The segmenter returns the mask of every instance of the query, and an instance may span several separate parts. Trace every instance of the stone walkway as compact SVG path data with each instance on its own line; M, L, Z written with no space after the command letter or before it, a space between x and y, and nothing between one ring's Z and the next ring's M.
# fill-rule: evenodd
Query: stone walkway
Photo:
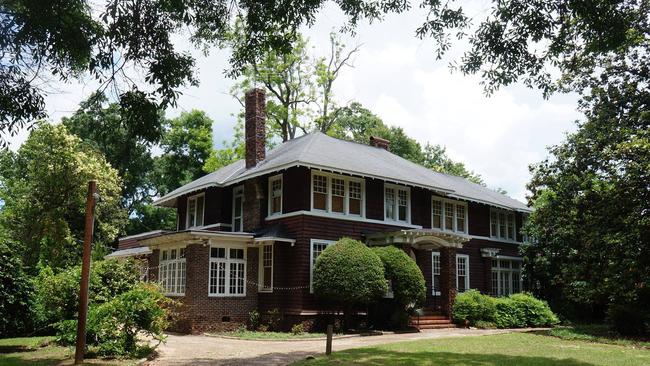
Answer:
M238 340L198 335L187 335L169 334L167 342L159 347L159 356L152 361L148 361L144 364L149 366L170 365L285 365L303 359L308 356L324 353L325 347L325 340L259 341ZM395 334L362 337L358 336L338 339L333 339L333 351L390 343L415 340L454 337L477 336L511 332L507 330L473 330L456 328L450 329L427 330L419 333Z

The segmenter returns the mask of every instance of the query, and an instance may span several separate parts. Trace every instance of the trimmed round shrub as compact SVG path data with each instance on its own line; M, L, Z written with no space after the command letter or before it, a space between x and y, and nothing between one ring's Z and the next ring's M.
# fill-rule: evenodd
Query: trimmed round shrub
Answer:
M329 301L351 307L355 305L372 303L386 293L387 289L384 272L384 267L379 257L363 243L349 238L343 238L334 244L327 247L318 257L315 264L313 276L313 285L314 293L319 297Z
M457 295L452 310L453 318L456 323L463 324L468 321L470 325L476 325L477 321L493 322L495 321L496 313L496 299L489 296L483 295L479 292L475 290L470 290Z
M517 309L517 313L522 315L525 322L525 326L532 327L539 327L555 325L559 323L559 319L552 311L546 302L538 299L529 294L521 293L512 295L508 298Z
M419 305L424 302L426 295L426 286L423 274L415 261L401 249L393 246L388 246L384 247L376 247L372 249L379 257L383 263L385 272L385 277L391 282L395 301L403 305Z

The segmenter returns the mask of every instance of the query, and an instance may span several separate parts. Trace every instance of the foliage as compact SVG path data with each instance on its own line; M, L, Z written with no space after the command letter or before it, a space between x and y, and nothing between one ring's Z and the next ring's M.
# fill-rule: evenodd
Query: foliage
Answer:
M343 238L326 248L317 258L313 273L313 283L314 293L319 297L345 306L349 308L355 305L372 303L387 292L387 285L385 281L384 268L380 258L369 248L361 242L348 238Z
M34 310L36 314L36 319L40 326L48 326L66 320L72 319L77 315L79 285L81 272L81 266L76 266L56 273L49 267L44 268L34 280L35 291L34 302ZM101 304L109 301L121 294L131 290L139 283L140 274L135 262L129 261L106 260L93 262L89 279L89 304Z
M104 356L139 355L145 350L150 349L146 337L162 343L165 337L163 331L167 325L167 313L164 305L172 300L167 299L154 285L140 284L128 291L120 294L107 302L90 306L88 314L87 327L87 344L90 349L96 348L97 353ZM74 345L76 338L77 320L66 320L58 324L58 341L64 345ZM145 337L144 342L138 340L139 336Z
M22 262L19 256L5 242L0 233L0 338L22 334L32 326L32 309L33 303L31 298L33 291L33 287L27 275L22 268Z
M410 305L416 306L424 302L426 295L426 284L422 272L415 261L402 250L393 246L372 248L381 260L384 266L385 276L391 283L395 301L405 306Z
M453 317L455 322L462 324L468 323L473 326L492 326L500 328L543 327L557 324L559 320L546 303L527 294L514 294L505 298L495 298L481 294L475 290L469 290L457 296L453 308Z
M637 336L650 334L650 312L647 308L647 304L631 304L627 305L615 304L608 307L607 319L613 329L622 335Z
M275 308L274 308L268 312L268 325L271 331L278 331L281 329L282 321L282 315L279 309Z
M291 329L291 334L294 335L300 335L305 333L304 327L302 323L298 323L298 324L293 325Z
M60 268L78 263L81 257L88 180L96 180L101 199L96 205L95 216L94 247L99 250L114 240L126 222L126 216L121 204L121 181L115 169L96 151L68 132L66 126L44 124L31 132L29 137L16 153L8 153L7 157L2 159L3 183L0 187L0 196L5 203L0 215L0 221L12 242L20 244L11 248L21 255L28 272L35 273L38 265Z
M184 112L178 117L168 121L165 125L165 129L161 143L163 154L155 159L154 183L160 194L164 194L204 175L203 167L213 151L213 143L212 126L214 122L202 111L193 110L189 112Z
M260 324L261 318L259 311L255 310L251 310L248 315L249 315L249 320L248 325L250 330L257 330Z

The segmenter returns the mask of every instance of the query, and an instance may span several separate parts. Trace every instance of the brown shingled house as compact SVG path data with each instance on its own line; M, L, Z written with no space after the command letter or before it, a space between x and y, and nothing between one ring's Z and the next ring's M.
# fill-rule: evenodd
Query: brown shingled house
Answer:
M396 245L407 251L417 262L425 276L427 288L427 311L447 316L455 293L471 288L495 295L504 295L522 291L521 261L517 249L524 240L519 230L530 209L522 203L459 177L434 172L390 153L388 140L374 139L367 145L336 139L321 133L313 133L294 139L266 152L264 95L259 89L246 94L246 158L183 186L158 199L154 204L177 209L177 230L148 232L120 239L118 250L109 257L137 256L148 260L149 279L160 282L167 294L183 301L188 330L195 331L227 327L247 320L249 311L256 309L263 313L277 307L288 323L313 317L324 310L310 290L314 260L330 244L342 237L351 237L372 245Z

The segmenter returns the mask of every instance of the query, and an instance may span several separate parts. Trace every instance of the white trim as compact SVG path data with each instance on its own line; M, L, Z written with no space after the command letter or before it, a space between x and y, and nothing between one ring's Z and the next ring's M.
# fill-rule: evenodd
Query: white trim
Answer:
M431 203L431 228L434 230L440 230L442 231L466 234L468 233L469 223L469 211L467 202L463 201L455 200L437 196L432 196ZM441 204L441 228L434 228L433 223L433 202L438 200ZM446 212L445 203L453 204L454 210L453 208L452 225L451 231L446 228L445 219ZM464 220L464 227L462 231L459 231L457 227L458 213L458 206L463 206L465 211Z
M309 289L310 293L313 293L313 278L314 262L313 253L314 245L315 243L324 244L326 245L326 247L336 242L335 241L329 240L314 239L310 239L310 249L309 266L310 270L309 285Z
M261 237L254 238L254 242L277 242L275 241L291 243L293 247L293 245L297 241L294 239L286 238L271 236L265 236Z
M228 228L232 228L232 226L231 224L223 223L216 223L214 224L206 225L199 227L193 228L196 229L202 229L217 228L224 227Z
M273 291L274 264L274 243L264 244L259 246L258 274L258 292L263 293L272 293ZM271 248L271 275L270 273L271 287L269 288L264 288L264 250L267 246Z
M240 185L238 186L234 186L232 192L232 225L231 227L234 232L243 232L244 205L244 198L245 196L244 185ZM237 197L241 197L241 216L239 216L240 222L240 227L236 227L235 220L236 219L235 212L235 203Z
M160 285L165 296L185 296L185 293L187 281L187 277L186 273L187 267L185 254L181 259L180 249L185 253L186 244L178 245L179 244L171 246L159 250L158 273L157 281ZM167 290L167 286L163 285L162 273L164 268L172 264L175 264L175 281L180 278L179 274L182 272L184 276L182 276L185 281L182 292L173 291L169 292ZM172 250L177 250L177 255L175 259L168 259L163 260L163 253L167 252L169 256ZM166 274L165 281L169 278ZM183 264L183 268L181 270L181 264Z
M284 189L283 174L281 173L276 175L268 177L268 205L267 203L268 208L267 212L268 216L278 215L283 213L283 187ZM273 182L280 180L280 208L279 212L273 213L271 212L272 208L272 188Z
M131 239L139 238L145 236L159 234L170 232L167 230L154 230L152 231L144 232L136 234L126 236L118 238L118 241L123 241Z
M318 170L311 170L310 187L310 209L312 212L323 213L339 216L355 217L360 218L365 218L366 193L365 184L365 179L356 177L331 173ZM314 176L322 176L326 178L325 184L327 189L326 208L325 210L314 208ZM332 212L332 178L342 180L344 183L343 212ZM352 182L360 183L361 191L360 214L353 214L349 212L349 183Z
M465 280L465 291L469 290L470 288L470 262L469 255L465 254L456 254L456 288L458 291L458 282L459 276L458 274L459 258L464 258L465 260L465 273L466 271Z
M439 260L438 262L439 264L439 269L438 267L439 272L438 277L440 277L442 271L441 266L442 264L440 260L440 252L438 251L432 251L431 254L431 274L432 272L431 281L431 294L434 296L441 296L441 292L439 288L436 292L434 278L435 274L433 269L433 265L434 261L433 260L434 256L437 256Z
M187 197L186 208L186 220L185 229L194 229L202 227L205 221L205 208L206 204L205 199L205 193L204 192L191 196ZM203 198L203 204L201 218L201 225L196 225L190 226L190 218L189 220L190 211L189 209L191 200L195 200L195 208L194 215L195 225L197 222L197 215L198 211L197 209L198 205L197 205L199 196Z
M476 239L483 240L500 243L510 244L514 244L519 245L524 244L523 242L512 240L503 239L484 236L476 235L469 235L470 239Z
M506 296L515 293L519 293L523 291L523 285L522 266L523 258L507 256L494 257L490 262L491 266L490 279L490 291L493 296ZM514 292L513 285L513 274L518 275L518 291ZM507 292L502 287L502 274L507 273ZM501 267L501 262L509 262L509 268ZM519 262L519 268L515 269L512 268L513 262ZM496 292L495 294L494 281L495 279L493 278L496 273ZM493 267L493 262L497 262L497 267Z
M384 221L389 223L393 223L402 224L400 223L411 224L411 187L389 183L385 182L383 190L383 201ZM386 190L391 188L394 192L394 212L395 218L391 218L386 215ZM399 220L399 190L406 191L407 195L407 201L406 220Z
M248 268L247 257L248 253L246 245L241 245L229 243L223 243L215 244L211 242L210 243L208 254L208 286L207 291L208 297L246 297L247 287L247 272ZM213 262L221 262L226 264L224 283L224 294L210 293L211 266ZM243 294L231 294L229 281L230 279L230 263L244 263ZM225 248L226 258L211 258L211 248ZM243 260L230 258L230 249L243 249Z
M507 210L491 207L490 210L489 222L490 230L490 237L508 241L517 242L517 232L516 217L515 212L511 210ZM496 226L497 233L494 233L492 229L492 217L493 213L496 214L497 221ZM501 235L501 215L505 215L505 235ZM509 239L508 232L508 228L510 223L512 223L512 229L513 237Z
M422 229L422 225L417 225L409 224L402 222L395 222L385 221L373 219L364 218L356 216L349 216L337 214L333 214L324 212L316 211L308 211L302 210L279 215L275 215L270 217L266 217L265 220L270 221L274 220L302 215L335 219L362 222L368 223L381 224L389 226L397 226L405 228L416 229Z

